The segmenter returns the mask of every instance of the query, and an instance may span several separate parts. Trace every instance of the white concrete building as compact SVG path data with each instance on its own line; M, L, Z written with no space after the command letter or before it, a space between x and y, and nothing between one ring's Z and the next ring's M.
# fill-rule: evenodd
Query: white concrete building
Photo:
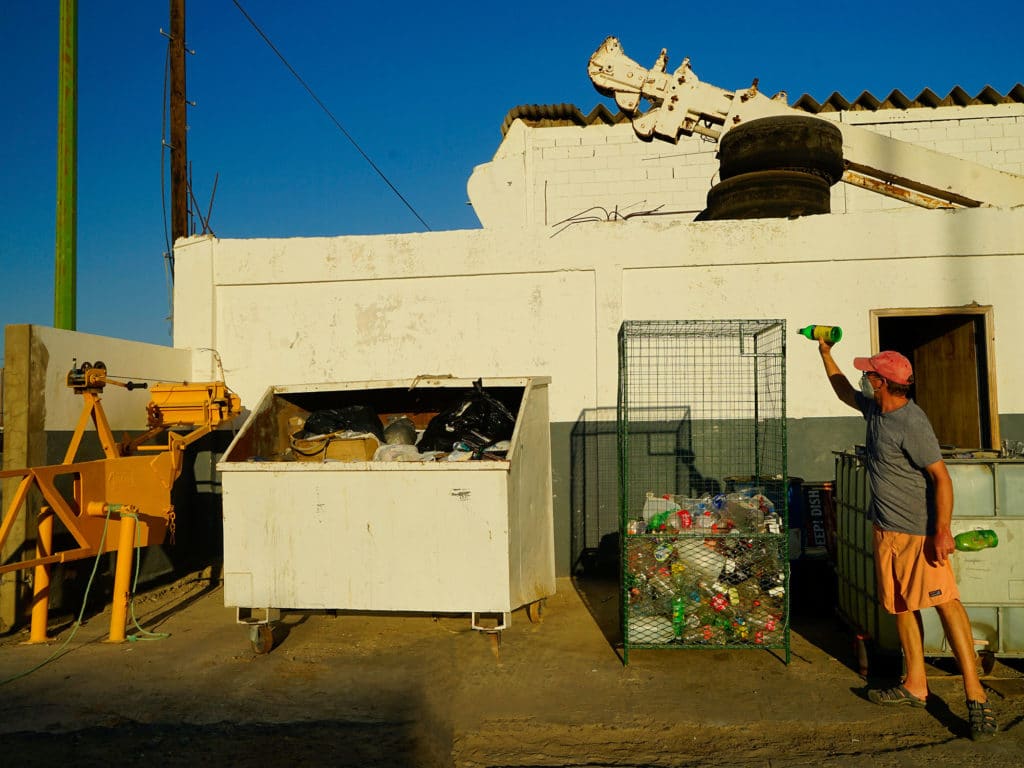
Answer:
M659 215L694 215L704 208L707 191L718 177L717 145L695 135L676 144L638 141L628 119L599 107L586 116L570 105L520 107L511 111L504 126L504 139L492 162L476 167L468 185L473 205L485 228L557 227L576 218L586 221L655 212ZM820 106L804 96L797 104L825 119L867 127L878 133L1013 174L1024 174L1024 87L1019 86L1004 97L986 90L986 101L966 97L928 98L925 93L912 103L893 94L883 104L865 94L853 105L837 96ZM901 202L848 185L833 187L832 213L844 213L905 207Z
M1024 368L1015 334L1024 324L1019 296L1024 265L1024 207L922 210L841 183L832 189L832 214L784 220L693 222L716 175L715 146L694 138L672 144L640 142L628 122L599 108L586 118L573 107L513 109L495 158L473 170L468 190L482 230L365 237L223 240L200 236L176 243L174 347L195 349L193 378L217 377L216 349L229 385L251 405L269 385L409 378L428 373L463 377L550 376L557 559L560 574L571 568L572 486L573 429L581 420L605 418L615 405L618 370L616 335L622 320L782 318L792 330L811 323L839 324L846 333L835 356L849 370L852 357L890 346L912 352L923 375L917 393L944 441L967 447L990 447L1002 438L1024 439ZM828 119L851 122L1014 174L1024 173L1024 87L1003 96L989 89L973 98L955 91L942 100L924 93L912 102L894 93L882 103L866 95L850 106L837 97L822 105L798 103ZM786 394L790 474L814 481L832 478L832 452L863 439L863 423L831 395L815 347L790 332Z

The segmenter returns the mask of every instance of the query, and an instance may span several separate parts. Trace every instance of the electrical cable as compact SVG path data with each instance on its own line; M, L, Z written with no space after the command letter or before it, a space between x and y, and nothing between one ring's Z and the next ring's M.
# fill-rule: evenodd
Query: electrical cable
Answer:
M233 3L250 24L312 98L371 167L429 232L431 228L410 203L366 153L299 74L285 58L269 38L240 4L239 0L232 0Z
M165 166L166 162L167 136L166 132L168 119L167 115L169 70L170 66L170 40L168 40L164 74L163 95L163 105L161 131L161 157L160 164L161 204L164 228L165 249L171 266L171 273L173 279L173 252L171 247L167 211Z
M111 512L108 507L104 520L104 524L92 571L86 586L80 611L78 616L68 636L52 654L42 661L30 668L0 681L1 686L25 677L64 655L68 652L67 647L75 636L82 623L89 595L98 567L99 561L103 554L104 544Z
M67 647L76 635L81 625L88 601L88 598L102 555L111 513L109 507L104 520L104 525L90 578L87 583L79 615L67 637L53 653L42 661L30 668L0 681L0 687L27 676L67 653ZM129 598L129 608L132 621L138 633L127 635L126 640L133 643L142 640L157 640L169 638L171 633L153 632L144 629L139 623L134 611L134 599L140 576L141 554L136 554L134 583ZM136 539L133 553L139 553L141 542L141 530L136 525ZM137 513L124 513L121 517L133 517L138 524L139 517Z
M170 241L169 227L168 223L166 191L166 151L168 146L166 133L168 118L167 114L169 81L170 57L170 40L168 40L165 64L163 87L161 135L160 179L161 195L161 209L162 213L165 244L164 258L165 282L167 289L168 313L166 318L171 324L171 329L173 334L174 306L174 256Z
M138 513L124 513L121 517L131 517L136 520L135 539L135 545L133 552L135 563L135 570L134 581L128 602L131 619L138 633L134 634L127 634L126 639L130 642L136 642L142 640L161 640L171 637L170 633L148 631L141 627L135 615L134 605L140 573L141 557L140 547L141 543L141 531L138 525L139 517Z
M213 357L218 369L220 376L219 380L227 386L226 378L221 357L218 350L214 348L204 347L198 347L195 351L199 352L206 351L212 353Z

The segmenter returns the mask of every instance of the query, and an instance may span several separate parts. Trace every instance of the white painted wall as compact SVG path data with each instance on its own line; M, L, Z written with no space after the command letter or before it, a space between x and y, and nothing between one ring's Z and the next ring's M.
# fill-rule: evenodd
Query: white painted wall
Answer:
M80 363L101 361L105 363L109 375L119 380L130 379L140 382L150 379L160 381L181 381L189 378L191 371L191 355L189 351L73 331L29 325L33 348L30 361L43 381L41 391L31 394L45 401L44 430L48 432L70 431L75 428L83 408L83 399L67 386L66 381L74 359ZM103 409L112 430L142 431L147 427L146 407L150 397L146 390L138 389L131 391L109 384L102 395Z
M547 230L479 230L402 235L274 240L218 240L208 237L179 242L176 252L175 347L218 350L228 384L251 406L269 385L412 377L425 373L450 373L461 377L550 375L551 420L573 423L584 409L615 404L618 368L616 335L622 320L785 318L791 331L787 376L787 412L791 418L850 415L828 392L815 346L795 336L795 329L809 323L840 324L846 333L835 356L849 370L851 357L870 352L869 310L885 308L952 307L974 302L995 307L996 363L1000 413L1024 413L1024 367L1016 331L1024 325L1020 275L1024 272L1024 209L932 211L913 208L794 219L692 223L653 218L579 224L554 237ZM211 353L196 354L192 377L201 380L216 374Z
M630 126L532 129L516 121L490 164L476 168L468 189L485 229L421 234L266 240L190 239L176 243L174 346L194 350L192 379L223 377L251 408L269 386L408 378L430 373L472 378L550 376L550 416L558 431L553 482L559 574L572 568L570 547L569 430L585 412L614 413L618 378L617 334L623 320L783 318L791 331L787 362L787 414L790 418L835 417L838 432L809 423L828 438L798 446L808 478L831 476L832 452L858 431L843 431L856 417L830 393L815 345L795 335L795 329L810 323L840 324L846 333L835 357L852 374L852 357L871 352L869 313L875 309L955 307L973 303L994 306L996 382L1000 415L1024 415L1024 366L1016 333L1024 324L1020 277L1024 271L1024 208L939 211L893 206L876 195L837 184L832 211L845 213L784 220L693 222L717 171L714 146L695 139L676 145L639 142ZM1007 171L1021 172L1024 104L977 108L869 112L888 131L914 134L916 140L957 152ZM620 218L630 213L655 210L676 215ZM942 117L941 128L915 122ZM861 120L861 114L844 113L835 119ZM575 224L557 223L582 212Z
M467 186L476 213L486 228L541 227L556 231L562 222L573 217L593 219L653 210L694 215L705 207L707 190L717 181L717 145L697 136L681 138L677 145L659 141L643 142L636 138L631 124L529 127L519 119L511 125L493 160L475 168ZM1013 104L821 113L818 117L862 126L892 137L1014 174L1024 174L1024 104ZM905 203L844 184L833 187L832 212L837 213L906 207Z

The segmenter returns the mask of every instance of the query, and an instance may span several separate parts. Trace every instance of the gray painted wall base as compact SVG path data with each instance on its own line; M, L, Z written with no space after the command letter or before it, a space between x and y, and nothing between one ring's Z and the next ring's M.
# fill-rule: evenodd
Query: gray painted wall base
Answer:
M558 576L572 575L582 550L596 550L604 537L617 532L618 524L616 428L613 408L594 409L603 420L595 421L591 412L585 413L577 424L555 423L551 424L553 474L556 571ZM865 421L851 411L851 417L787 419L788 476L812 483L835 481L835 453L865 442ZM999 417L1002 438L1024 441L1024 414L1009 414Z

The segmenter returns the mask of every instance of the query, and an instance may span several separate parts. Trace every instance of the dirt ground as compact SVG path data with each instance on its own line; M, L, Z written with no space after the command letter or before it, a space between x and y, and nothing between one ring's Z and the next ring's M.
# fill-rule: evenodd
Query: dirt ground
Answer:
M791 662L770 651L632 651L626 667L614 645L618 636L617 595L614 583L562 578L539 623L531 623L524 610L516 611L496 650L488 637L470 629L469 616L287 613L278 628L272 653L255 654L246 629L235 624L234 609L224 607L220 584L206 571L138 596L134 610L142 628L168 636L118 644L105 643L110 614L93 615L65 645L73 625L63 622L50 645L26 645L27 631L0 639L0 754L5 765L48 766L71 760L77 766L124 764L175 766L621 766L894 766L945 765L1019 768L1024 758L1024 680L1019 659L999 660L985 681L1004 732L988 743L972 743L967 736L962 690L948 660L936 660L930 669L931 698L927 710L885 709L866 701L866 681L856 671L850 635L828 609L794 617Z

